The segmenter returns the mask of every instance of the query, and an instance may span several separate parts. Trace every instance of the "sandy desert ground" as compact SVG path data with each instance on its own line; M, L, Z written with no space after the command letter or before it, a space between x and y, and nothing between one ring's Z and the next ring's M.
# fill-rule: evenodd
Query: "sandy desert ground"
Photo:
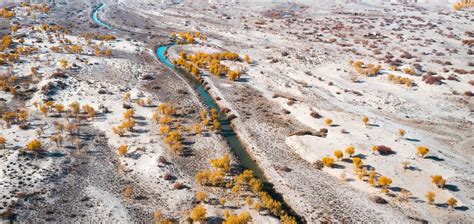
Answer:
M198 223L280 223L367 222L371 223L452 222L469 223L474 221L473 177L474 127L474 7L466 6L460 10L453 9L454 1L237 1L178 1L124 0L82 1L73 0L41 4L30 4L11 1L3 3L0 31L2 42L0 49L0 113L2 117L0 133L0 213L4 222ZM160 46L167 46L162 59L156 51ZM218 110L207 108L215 102ZM256 176L251 175L246 169L253 170Z

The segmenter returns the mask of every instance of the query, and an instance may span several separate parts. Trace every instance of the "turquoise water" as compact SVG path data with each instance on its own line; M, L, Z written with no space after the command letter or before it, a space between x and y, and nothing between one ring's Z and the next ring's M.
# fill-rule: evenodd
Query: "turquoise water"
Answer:
M166 58L165 53L169 45L159 46L156 52L156 54L160 61L169 67L173 69L176 67Z
M94 10L92 14L92 19L98 24L108 29L113 29L113 27L101 21L98 17L98 12L105 7L105 3L101 2L100 3L95 6L94 5Z

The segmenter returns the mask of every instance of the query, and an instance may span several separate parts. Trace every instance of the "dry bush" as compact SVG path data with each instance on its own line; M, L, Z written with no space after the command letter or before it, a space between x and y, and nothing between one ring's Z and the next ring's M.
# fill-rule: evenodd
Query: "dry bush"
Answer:
M405 77L397 76L389 73L387 77L389 81L394 82L392 83L407 85L405 86L411 87L415 85L412 79L411 79Z
M458 77L454 75L449 75L451 76L448 76L447 80L454 81L460 82L459 81Z
M472 40L462 40L462 44L464 45L468 45L470 47L474 46L474 39L470 39Z
M173 185L173 189L176 190L180 190L185 188L186 187L183 183L177 182Z
M455 70L454 68L454 72L460 74L464 75L469 73L469 72L463 69L456 68Z
M167 164L168 162L165 157L161 156L159 158L159 162L163 164Z
M311 117L318 119L322 118L322 116L318 113L314 111L313 110L310 114Z
M389 147L382 145L378 145L380 146L376 146L376 150L380 153L378 154L384 155L388 155L396 153Z
M313 163L313 164L315 167L317 169L321 170L324 166L323 162L320 160L318 160Z
M123 196L127 198L131 198L131 197L133 194L133 188L129 186L129 187L124 188L123 192Z
M422 79L422 81L423 81L428 84L433 85L439 85L443 84L442 80L445 80L445 78L441 76L429 75L424 75Z
M165 178L163 179L168 181L173 179L173 177L170 173L166 173L163 178Z

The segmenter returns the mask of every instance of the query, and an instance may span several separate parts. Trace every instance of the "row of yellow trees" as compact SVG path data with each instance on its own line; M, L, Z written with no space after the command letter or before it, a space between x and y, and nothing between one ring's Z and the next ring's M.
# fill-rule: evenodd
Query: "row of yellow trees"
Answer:
M82 105L82 112L79 102L74 102L68 105L69 108L66 110L62 103L55 103L51 101L47 101L43 105L36 102L32 103L40 112L46 116L49 112L55 111L59 117L62 117L62 113L66 112L69 118L75 118L76 123L80 121L79 117L87 116L92 120L95 116L96 112L94 108L88 104ZM64 139L63 132L67 131L71 136L79 132L79 127L68 119L65 124L60 122L55 121L53 124L57 131L57 133L53 134L49 137L51 141L55 143L58 147L62 146ZM8 124L12 124L27 125L29 114L28 110L26 108L18 110L17 112L4 112L2 115L2 119ZM43 133L43 129L39 128L35 132L39 138L27 142L26 149L36 154L43 150L43 144L39 139ZM70 137L72 144L73 142L76 146L79 150L82 144L78 138L74 139ZM0 137L0 145L5 146L6 139L4 137Z
M31 4L24 2L22 2L20 6L25 7L29 15L33 12L35 12L48 13L50 10L50 6L44 3L40 4ZM4 7L0 9L0 17L8 19L11 19L16 16L16 13L13 11L17 9L16 8L15 6L12 10L9 10L5 7Z
M195 177L198 184L202 186L215 187L223 187L232 191L236 196L237 205L238 205L241 197L241 193L245 192L247 188L258 198L253 202L250 197L246 197L246 203L258 211L266 210L276 217L279 217L282 223L296 223L295 218L289 215L284 211L280 202L274 199L265 191L263 191L263 183L255 177L252 171L246 170L238 175L237 176L229 177L231 168L231 161L229 155L226 155L220 158L216 158L209 161L212 168L208 170L203 170L198 172ZM243 220L248 220L244 214L236 215L231 215L229 212L229 215L225 216L227 223L235 223L234 221L242 219ZM203 194L199 193L197 198L199 201L203 201ZM225 199L221 199L221 204L225 204Z
M349 62L359 74L369 76L375 76L379 73L381 69L381 65L367 64L366 66L365 63L361 61L354 61L350 60Z
M0 9L0 17L8 19L10 19L14 17L15 17L16 13L12 11L10 11L5 7L4 7Z
M241 74L241 70L229 70L231 69L220 62L223 60L229 60L234 61L239 60L240 56L236 53L232 52L228 52L214 53L210 54L202 52L198 52L195 54L188 54L183 51L180 54L180 58L174 60L173 63L180 66L184 68L190 72L197 77L200 78L200 74L199 69L208 69L210 73L214 74L216 76L220 77L227 74L228 79L232 80L236 80L240 78ZM244 60L250 63L250 58L247 54Z
M370 185L374 187L378 187L382 188L382 192L388 193L388 187L392 184L392 180L385 176L378 174L373 166L369 172L364 168L364 164L361 158L357 157L351 157L355 152L355 148L351 146L345 149L345 153L351 158L354 166L354 173L360 180L365 181ZM434 184L440 188L444 188L446 184L446 180L440 175L433 175L431 177ZM335 164L335 159L327 156L321 159L322 165L329 167L333 167ZM428 147L422 146L416 147L416 152L419 156L424 157L429 151ZM433 204L436 193L429 191L426 196L429 204ZM333 154L337 161L344 157L344 154L342 150L336 150ZM448 205L453 207L457 205L457 201L455 198L452 197L447 200ZM403 163L404 169L408 169L409 163ZM400 135L402 136L406 133L404 130L400 129ZM377 151L377 146L372 146L372 151ZM341 176L342 179L345 179L345 175L344 172ZM410 192L404 189L404 193L410 194Z
M461 10L466 7L474 7L474 2L471 0L462 0L454 4L453 8L457 11Z
M399 75L388 74L387 79L392 82L396 84L400 84L405 85L408 87L413 87L414 83L414 81L412 79L404 77L398 76Z
M171 34L171 37L175 40L177 44L194 44L197 38L202 39L200 40L204 40L208 39L199 32L192 33L190 32L179 32L178 34L174 33Z

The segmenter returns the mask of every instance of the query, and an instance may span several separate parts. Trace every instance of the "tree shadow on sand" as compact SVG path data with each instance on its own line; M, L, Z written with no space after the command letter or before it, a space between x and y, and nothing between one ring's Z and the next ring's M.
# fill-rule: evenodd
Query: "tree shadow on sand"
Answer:
M346 167L342 165L338 164L334 164L333 163L332 168L337 169L345 169Z
M206 224L219 224L223 223L224 219L222 217L214 216L210 216L212 217L207 217L206 220Z
M444 159L437 156L426 156L425 159L428 159L433 160L438 162L445 161Z
M453 209L461 211L466 211L470 209L466 206L458 206Z
M401 192L402 188L398 187L389 187L388 189L394 192Z
M366 155L362 154L358 153L360 154L353 155L352 158L353 158L357 157L361 159L365 159L368 157Z
M444 189L446 189L453 192L459 192L460 190L457 186L450 184L446 184L445 186L444 184Z
M408 141L415 142L420 142L420 140L419 139L409 138L404 138Z
M407 169L411 171L421 171L423 170L417 167L412 166L408 166L408 168Z

